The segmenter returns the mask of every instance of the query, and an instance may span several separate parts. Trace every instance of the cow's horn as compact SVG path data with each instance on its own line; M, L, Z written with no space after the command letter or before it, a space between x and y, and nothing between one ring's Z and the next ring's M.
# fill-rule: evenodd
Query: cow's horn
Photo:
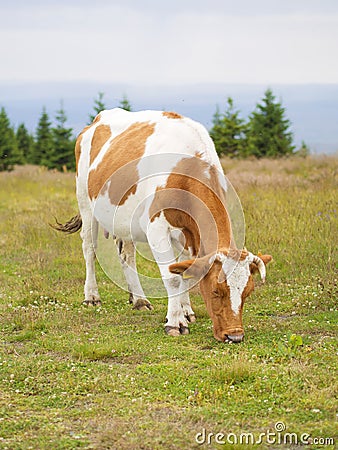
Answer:
M256 264L258 268L263 284L265 282L266 274L265 264L264 263L261 258L249 252L249 257L248 255L249 261L250 262L252 262Z

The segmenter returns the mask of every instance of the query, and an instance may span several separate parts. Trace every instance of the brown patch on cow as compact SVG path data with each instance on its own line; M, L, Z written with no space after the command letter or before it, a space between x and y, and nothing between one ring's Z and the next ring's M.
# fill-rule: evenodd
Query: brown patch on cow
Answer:
M94 134L92 138L90 154L90 165L92 164L95 159L105 143L108 141L111 136L111 129L109 125L98 125L95 130Z
M90 154L90 163L91 165L103 145L107 141L111 135L111 131L109 125L99 125L96 129L93 136ZM90 125L86 126L81 132L78 136L76 141L75 148L76 170L76 176L78 173L78 165L81 153L81 146L82 138L86 131L88 131L94 124L98 123L101 119L100 113L98 114Z
M149 211L149 215L151 222L163 212L167 220L173 227L180 228L185 235L189 234L189 242L195 253L205 255L222 247L229 248L231 234L230 221L225 206L225 194L219 182L216 168L197 157L191 157L180 160L169 176L165 188L158 188L155 195Z
M187 228L183 228L183 230L182 230L185 240L185 249L190 249L192 254L193 255L197 255L199 248L199 241L197 242L194 240L192 232ZM196 247L196 244L198 244L198 247Z
M161 113L163 114L162 115L170 119L181 119L184 117L179 114L175 112L171 111L165 111Z
M76 140L75 149L76 170L76 175L78 175L78 167L79 161L81 154L81 146L82 138L84 134L92 125L89 125L85 127L78 136Z
M101 120L101 113L100 113L98 114L97 114L92 123L93 124L95 124Z
M76 175L78 175L78 166L81 153L81 146L82 134L80 134L77 139L76 142L75 147L75 151L76 169Z
M202 159L203 155L201 152L195 152L194 156L200 159Z
M148 122L136 122L119 135L114 138L111 143L102 160L95 169L89 172L88 181L88 194L91 199L97 198L101 190L103 194L107 188L107 183L114 174L114 180L109 186L109 194L110 202L115 205L123 205L129 196L129 195L136 192L137 184L139 175L137 169L137 164L144 153L147 140L154 132L155 125ZM124 170L118 170L124 167Z

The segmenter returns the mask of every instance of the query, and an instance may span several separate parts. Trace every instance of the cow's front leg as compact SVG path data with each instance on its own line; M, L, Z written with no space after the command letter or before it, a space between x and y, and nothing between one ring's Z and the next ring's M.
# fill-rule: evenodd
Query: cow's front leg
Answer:
M178 336L181 334L189 334L188 321L189 321L188 317L185 313L182 303L182 280L177 278L175 276L168 278L167 283L164 279L165 286L168 292L168 310L167 312L165 329L166 333L171 336ZM173 293L177 290L177 294Z
M192 323L196 322L196 317L194 312L191 306L190 299L189 291L190 285L190 281L189 279L185 279L181 277L181 304L183 311L184 314L188 321L188 322ZM187 259L187 255L184 251L184 247L183 246L177 250L181 252L178 258L179 262L183 261ZM176 243L176 247L177 249L177 244Z
M176 336L189 333L188 322L181 304L182 284L182 280L181 276L170 273L168 266L175 262L175 255L171 243L168 224L162 214L147 225L147 239L155 259L159 267L162 279L168 294L168 309L166 319L165 330L168 335L172 336Z
M181 298L181 304L183 311L185 317L187 318L188 322L193 323L196 321L196 317L194 312L191 306L189 292L189 280L185 280L181 279L181 287L182 291Z

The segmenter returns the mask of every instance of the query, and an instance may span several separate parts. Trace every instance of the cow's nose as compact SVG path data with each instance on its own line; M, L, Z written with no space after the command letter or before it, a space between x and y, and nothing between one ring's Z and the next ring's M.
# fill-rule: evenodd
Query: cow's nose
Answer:
M232 335L226 335L225 340L227 342L240 343L244 338L244 333L240 334Z

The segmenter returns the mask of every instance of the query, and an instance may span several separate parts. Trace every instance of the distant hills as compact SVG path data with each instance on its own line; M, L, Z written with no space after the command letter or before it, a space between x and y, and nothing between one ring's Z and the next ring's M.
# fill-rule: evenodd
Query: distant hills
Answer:
M232 97L236 107L245 119L251 113L263 96L265 90L270 87L286 109L286 115L291 121L296 145L299 146L303 139L310 148L312 153L331 153L338 152L338 84L323 85L319 84L307 85L269 85L200 84L173 86L150 85L144 86L117 84L108 84L80 81L82 82L22 83L10 82L0 83L0 106L4 106L10 119L14 125L24 122L29 130L34 131L44 105L51 119L55 117L55 112L60 106L61 99L68 118L67 125L73 128L76 135L88 121L93 109L94 99L100 91L105 93L104 101L109 109L117 106L123 95L127 96L134 110L147 109L159 109L174 110L201 122L209 129L212 125L212 119L217 103L223 111L228 96Z

